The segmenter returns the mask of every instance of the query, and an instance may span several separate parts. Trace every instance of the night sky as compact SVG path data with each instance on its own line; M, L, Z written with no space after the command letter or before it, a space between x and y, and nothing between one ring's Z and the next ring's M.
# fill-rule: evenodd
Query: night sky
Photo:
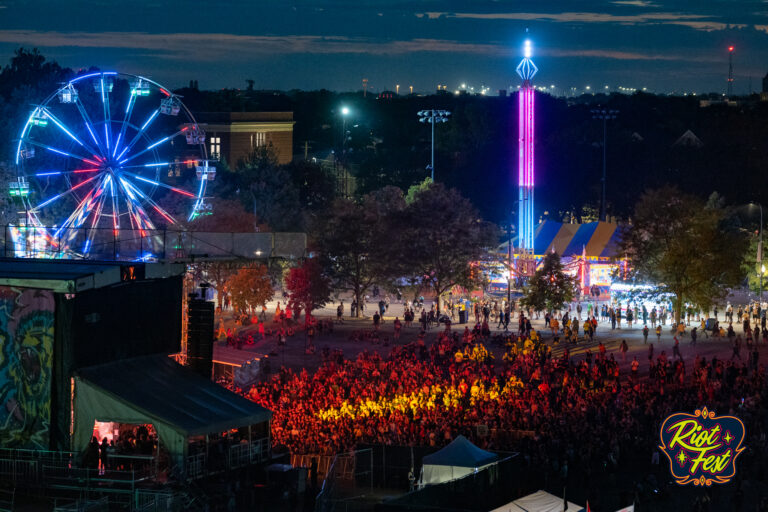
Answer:
M590 85L592 90L622 87L646 88L653 92L725 92L727 71L727 46L734 45L735 93L742 94L758 89L768 69L768 2L764 0L622 0L454 1L344 0L156 1L73 0L68 1L0 0L0 62L6 63L17 46L38 47L47 56L71 68L97 67L147 75L175 88L197 79L201 88L245 87L245 79L253 79L258 89L326 88L343 91L360 89L363 77L369 79L369 90L393 89L400 83L401 93L412 84L417 92L434 91L439 83L454 91L462 82L475 87L488 86L493 92L519 83L514 71L527 26L534 44L534 60L539 67L537 85L555 85L555 94Z

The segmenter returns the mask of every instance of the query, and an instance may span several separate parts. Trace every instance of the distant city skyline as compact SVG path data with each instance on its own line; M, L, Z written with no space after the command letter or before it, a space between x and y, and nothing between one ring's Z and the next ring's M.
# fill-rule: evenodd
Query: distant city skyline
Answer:
M139 0L119 7L105 0L58 2L50 0L0 0L0 62L5 65L17 47L37 48L49 58L74 69L92 66L148 75L175 89L197 79L201 89L244 88L249 78L257 89L329 89L339 91L362 90L365 77L369 91L395 90L398 84L401 92L433 92L441 85L454 92L463 83L495 95L499 89L514 89L518 82L514 71L528 27L539 69L536 85L549 87L555 84L555 95L604 90L641 89L659 93L725 93L727 85L728 46L734 45L734 95L759 90L768 68L768 3L758 0L701 1L667 0L500 1L372 0L233 1L205 2L200 0L151 2Z

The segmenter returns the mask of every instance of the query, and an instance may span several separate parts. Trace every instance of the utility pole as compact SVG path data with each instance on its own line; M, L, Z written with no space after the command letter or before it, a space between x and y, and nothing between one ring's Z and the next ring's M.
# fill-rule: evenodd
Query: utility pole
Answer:
M606 149L607 137L607 121L610 120L616 119L619 110L596 109L590 111L593 119L599 119L603 121L603 160L602 177L601 181L602 187L600 214L599 221L606 221L606 167L607 153Z

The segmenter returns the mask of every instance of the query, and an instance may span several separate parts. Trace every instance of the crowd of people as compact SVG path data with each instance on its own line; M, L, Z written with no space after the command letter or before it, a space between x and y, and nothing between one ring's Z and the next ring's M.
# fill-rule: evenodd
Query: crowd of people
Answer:
M623 373L613 355L600 343L594 355L589 350L582 361L570 357L567 347L561 356L554 357L551 345L542 341L535 330L523 327L518 334L500 337L507 348L499 361L484 346L482 332L441 330L432 344L424 343L424 332L415 343L393 347L385 357L364 351L351 360L338 353L326 359L315 375L284 369L243 393L246 397L273 411L272 444L298 454L336 454L364 444L443 446L461 433L484 449L520 451L529 465L556 479L586 478L622 467L648 468L651 461L659 465L658 428L666 416L676 411L692 411L703 404L720 414L736 414L746 423L752 453L739 461L764 475L763 457L766 385L764 368L755 360L738 361L668 358L665 351L650 359L650 379L637 379L637 360ZM520 325L531 325L526 318Z

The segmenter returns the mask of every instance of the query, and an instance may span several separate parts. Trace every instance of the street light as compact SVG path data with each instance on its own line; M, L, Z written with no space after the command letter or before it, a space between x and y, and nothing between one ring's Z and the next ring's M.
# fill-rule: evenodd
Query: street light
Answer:
M603 158L602 187L601 205L600 214L600 220L605 222L606 218L606 152L607 130L607 121L616 119L619 110L594 109L590 110L593 119L599 119L603 121Z
M448 117L452 114L448 111L444 110L423 110L418 112L419 121L423 123L431 123L431 163L429 167L431 171L431 177L433 183L434 181L435 146L435 124L438 123L448 122Z
M346 124L347 118L350 113L350 109L346 106L342 106L340 110L342 119L342 141L340 162L343 168L343 196L347 197L347 181L346 158L346 145L349 135L346 129Z

